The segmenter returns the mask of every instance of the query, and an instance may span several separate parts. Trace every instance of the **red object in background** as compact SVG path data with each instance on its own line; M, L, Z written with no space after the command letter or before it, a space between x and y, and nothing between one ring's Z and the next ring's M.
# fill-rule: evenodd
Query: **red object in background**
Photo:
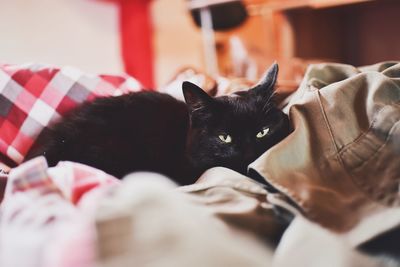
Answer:
M122 56L126 72L138 80L147 88L154 88L153 59L154 61L152 37L153 31L150 6L152 0L119 0L120 10L120 20L121 42Z

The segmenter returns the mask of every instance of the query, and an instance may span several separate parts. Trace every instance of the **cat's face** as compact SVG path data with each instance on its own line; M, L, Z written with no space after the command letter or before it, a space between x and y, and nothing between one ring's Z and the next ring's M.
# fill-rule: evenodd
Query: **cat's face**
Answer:
M183 83L183 91L190 113L191 125L188 138L188 153L195 168L202 170L215 166L224 166L245 174L248 165L268 149L287 136L289 130L288 117L276 107L272 100L278 68L274 63L260 83L247 91L237 93L233 95L212 98L194 84L187 82Z

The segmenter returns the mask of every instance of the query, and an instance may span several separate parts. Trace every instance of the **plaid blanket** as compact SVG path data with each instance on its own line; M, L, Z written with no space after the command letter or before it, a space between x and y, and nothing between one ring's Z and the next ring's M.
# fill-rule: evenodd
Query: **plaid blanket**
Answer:
M70 67L58 68L39 64L7 65L2 64L0 68L0 159L14 165L21 163L38 136L44 129L59 119L66 112L80 103L101 96L120 95L126 93L143 89L138 81L129 76L93 75L84 73L78 69Z
M108 189L121 184L119 180L99 170L78 163L66 162L59 163L56 167L49 169L44 157L39 157L22 164L12 170L8 180L6 194L1 206L0 226L0 266L6 267L19 266L64 267L68 266L81 267L94 266L95 253L94 216L99 200L106 194ZM24 250L24 257L15 256Z

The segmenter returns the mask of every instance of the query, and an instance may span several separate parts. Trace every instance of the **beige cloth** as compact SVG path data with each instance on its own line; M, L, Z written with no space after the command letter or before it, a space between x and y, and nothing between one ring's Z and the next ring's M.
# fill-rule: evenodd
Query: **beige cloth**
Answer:
M297 216L285 232L274 254L272 266L277 267L291 267L296 266L319 267L356 267L360 266L365 267L393 267L398 266L398 262L382 257L374 257L364 254L359 251L354 249L351 244L346 241L346 236L337 234L329 231L323 228L318 225L307 220L301 216Z
M215 167L205 172L194 185L180 187L179 191L185 192L190 194L192 202L207 207L208 211L216 217L221 219L231 227L237 228L252 234L258 238L265 241L274 241L279 239L289 222L279 218L276 213L275 207L267 201L267 196L271 194L266 191L261 185L249 178L229 169L221 167Z
M238 266L274 266L278 267L295 266L339 266L343 267L360 266L373 267L384 266L393 267L396 263L366 256L356 251L346 239L346 235L340 235L326 230L298 215L285 232L274 254L272 247L259 239L275 235L274 231L281 232L281 225L272 211L272 206L266 200L270 195L260 185L237 173L224 168L213 168L206 172L194 185L178 188L164 176L148 173L136 173L125 178L121 184L110 189L99 202L96 221L98 238L98 266L111 267L131 266L172 267L196 266L203 267ZM176 190L187 193L178 195Z
M195 196L178 192L175 185L165 177L150 173L137 173L126 176L121 185L110 188L106 196L100 200L97 212L96 224L98 239L98 265L106 267L137 266L146 267L184 267L189 266L193 267L248 266L270 266L272 255L270 248L252 235L226 224L214 216L215 212ZM234 190L229 190L230 186L226 185L227 191L223 195L229 199L232 193L231 200L220 206L220 213L225 205L226 213L240 213L253 208L256 201L245 200L237 198ZM210 190L209 205L218 205L220 197L213 198ZM259 189L253 194L260 194Z
M303 214L309 219L329 229L340 232L352 231L353 243L359 243L381 232L400 224L400 196L399 192L400 168L400 64L387 62L363 68L340 64L319 64L310 66L299 89L291 98L286 108L289 113L294 130L287 138L264 154L251 165L266 181L291 199Z

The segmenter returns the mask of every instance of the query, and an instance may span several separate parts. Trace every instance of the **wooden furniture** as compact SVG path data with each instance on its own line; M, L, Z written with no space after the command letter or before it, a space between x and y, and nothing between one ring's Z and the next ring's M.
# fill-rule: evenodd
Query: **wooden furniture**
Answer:
M398 34L400 25L400 1L390 0L369 1L365 0L265 0L261 1L249 1L248 7L260 16L266 16L272 25L276 46L273 53L276 57L284 59L297 58L308 60L318 59L360 65L372 64L380 61L400 59L400 35Z
M398 34L400 25L400 1L394 0L245 0L250 17L242 27L229 32L216 33L220 68L221 74L228 75L232 72L228 39L236 35L243 41L250 57L254 59L259 67L259 74L276 59L280 65L280 74L278 82L291 84L288 89L293 88L300 81L306 67L311 62L336 62L352 64L357 66L371 64L388 60L400 60L400 34Z
M277 60L280 66L280 75L278 81L293 88L301 79L306 66L309 62L329 61L346 63L360 66L386 60L400 60L400 36L397 31L400 26L400 0L394 0L243 0L250 15L249 19L239 27L228 31L215 33L219 74L226 76L239 76L234 70L236 63L232 63L232 48L230 40L234 37L238 37L242 42L247 54L243 55L257 64L257 73L254 77L259 77L272 62ZM186 0L165 0L163 1L154 1L155 12L156 52L157 57L156 72L159 77L159 84L164 84L183 65L189 65L201 70L205 70L201 30L195 26L190 16ZM171 15L165 17L166 12Z

